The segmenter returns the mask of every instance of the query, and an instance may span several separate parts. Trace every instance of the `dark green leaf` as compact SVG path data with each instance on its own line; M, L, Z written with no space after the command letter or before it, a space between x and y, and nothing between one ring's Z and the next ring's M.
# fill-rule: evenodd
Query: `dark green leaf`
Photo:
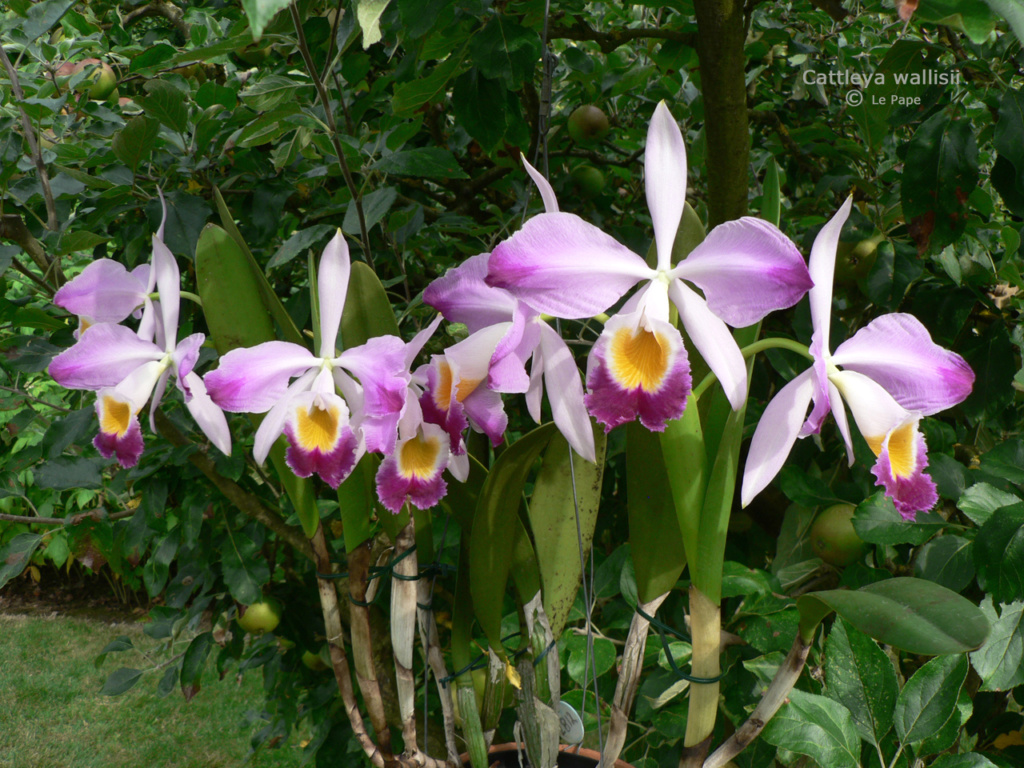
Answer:
M463 45L458 52L453 53L436 66L432 72L425 77L415 79L411 82L399 84L395 88L395 94L391 104L391 108L396 117L409 117L418 109L426 103L434 100L444 89L450 79L456 74L466 55L466 45Z
M262 36L263 32L276 14L290 4L290 0L242 0L242 5L249 22L253 40L258 42Z
M294 232L289 239L282 244L267 263L267 271L287 263L296 257L304 253L309 249L323 242L328 235L332 235L337 231L334 226L319 224Z
M939 249L957 240L964 230L968 213L967 200L979 180L978 149L971 121L941 110L920 125L909 144L901 187L903 211L909 224L916 228L915 239L920 250Z
M998 602L1010 602L1024 597L1024 503L997 510L979 531L974 548L974 561L978 571L979 584Z
M980 467L983 472L1005 479L1017 484L1024 484L1024 441L1019 438L1003 442L981 456Z
M193 639L186 650L183 658L180 676L180 684L188 702L199 690L202 671L213 645L213 639L212 632L204 632Z
M133 641L130 637L122 635L107 644L93 662L97 670L104 662L109 653L125 652L134 649Z
M951 535L944 535L932 540L919 550L914 562L914 572L917 577L937 583L956 592L960 592L973 581L975 573L971 540Z
M155 119L177 133L184 133L188 125L188 117L187 96L177 88L163 81L157 80L151 80L144 85L148 95L144 97L136 97L135 101L141 106L147 115Z
M969 337L961 347L960 351L977 376L971 394L961 406L968 419L979 420L998 415L1013 399L1013 378L1019 369L1014 360L1014 347L1005 324L995 321L982 333ZM1024 482L1024 465L1019 464L1008 469L1019 479L1014 482ZM1004 443L994 450L1004 449L1009 452L1013 443Z
M769 743L793 752L810 756L819 764L831 768L858 768L860 752L860 741L853 718L845 707L830 699L794 689L789 693L788 701L766 725L761 737Z
M902 743L907 744L921 741L935 734L954 713L961 689L965 681L969 665L966 655L956 654L937 657L924 665L907 682L898 697L894 713L894 727Z
M990 595L986 597L980 607L991 624L992 630L988 640L981 648L971 654L971 663L982 679L982 690L1003 691L1024 684L1024 601L1001 606L998 615Z
M790 500L804 507L810 507L830 505L842 502L830 489L824 480L810 476L801 469L793 466L785 466L778 475L776 481L783 492Z
M825 646L825 695L842 704L850 711L861 737L877 746L892 725L893 710L899 691L896 673L891 660L872 639L840 619L834 623Z
M108 462L100 458L68 457L59 456L35 468L35 481L38 486L58 490L63 490L85 488L93 489L102 487L101 471Z
M156 120L140 115L131 119L122 130L115 134L112 143L112 148L115 156L135 173L140 163L147 158L154 148L159 132L159 124Z
M587 646L587 639L585 635L572 634L566 641L566 646L569 651L569 658L567 664L567 671L571 679L581 686L585 686L588 681L584 676L595 674L599 677L609 671L615 664L616 651L615 647L609 640L601 638L594 638L591 660L591 671L585 668L588 653Z
M59 21L62 16L76 4L73 0L43 0L32 4L23 20L11 13L0 23L5 33L12 28L18 29L27 41L32 42L49 30Z
M966 489L958 501L956 506L973 522L979 526L983 526L991 517L994 512L999 509L1021 503L1022 499L1014 494L999 489L987 483L977 483ZM994 461L994 457L988 460L990 466L985 469L992 473L991 465ZM1004 443L1000 447L1008 445Z
M101 695L114 696L125 693L137 684L143 675L142 671L129 668L120 668L111 674L104 683L100 693Z
M982 754L971 752L962 754L950 755L944 755L939 758L932 764L931 768L998 768L995 764Z
M12 538L4 548L0 549L0 590L11 580L20 575L29 564L32 556L44 538L40 534L30 533L19 533Z
M384 173L415 177L434 178L468 178L464 171L460 168L454 156L447 150L435 147L428 147L416 149L404 150L384 157L371 167L375 170Z
M239 603L250 605L259 599L261 585L268 581L270 574L267 564L260 555L258 545L242 531L233 533L229 532L221 548L223 561L224 579L233 598Z
M500 143L505 134L510 117L514 117L515 103L510 104L508 98L509 92L502 81L484 77L476 67L459 76L453 85L452 102L456 118L471 136L476 139L485 150L491 151Z
M470 40L470 54L484 77L494 80L503 79L507 88L517 91L525 80L530 79L541 54L541 41L538 32L521 26L500 13L492 16L486 26Z
M995 28L995 19L986 4L980 0L929 0L917 8L915 15L916 20L940 23L965 33L974 43L981 44L986 40Z
M47 431L41 443L45 458L54 459L61 455L68 446L82 439L95 428L95 409L90 406L70 413L55 421Z
M129 68L130 73L149 77L155 74L169 63L176 53L174 47L166 43L158 43L150 47L133 59Z
M801 635L806 638L812 636L814 627L833 610L861 631L880 641L910 652L925 655L961 653L981 647L988 635L989 627L984 614L972 603L954 592L928 581L901 577L876 582L855 591L835 590L805 594L796 600L801 616Z
M879 492L859 504L852 521L855 531L862 540L869 543L893 545L906 543L920 545L942 530L946 522L935 513L919 514L913 523L906 521L896 510L891 499Z
M362 199L362 203L365 225L367 231L383 219L394 203L398 195L398 190L393 187L383 187L373 191ZM354 203L350 203L347 208L342 227L343 231L354 236L360 235L360 231L357 212Z
M918 757L936 754L950 748L957 740L960 735L963 726L971 716L973 712L972 697L965 685L959 692L957 704L949 718L939 729L935 734L917 743L914 748L914 754Z

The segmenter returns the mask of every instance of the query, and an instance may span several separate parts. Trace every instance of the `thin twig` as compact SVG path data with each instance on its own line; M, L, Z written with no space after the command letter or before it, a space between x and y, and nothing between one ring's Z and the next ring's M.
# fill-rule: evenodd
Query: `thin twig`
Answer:
M56 209L47 171L42 159L40 147L30 119L23 107L19 105L18 107L25 136L27 142L41 182L48 215L46 227L52 231L58 231L58 226ZM24 100L25 96L16 72L5 50L0 45L0 58L11 82L12 92L16 100L20 101Z
M292 3L289 7L296 33L298 46L308 73L313 82L325 114L325 118L330 129L330 139L335 150L347 186L352 197L352 203L356 209L362 243L366 261L372 270L374 266L361 198L347 163L339 138L339 134L326 88L318 73L307 44L297 4Z
M2 385L0 385L0 390L9 392L59 411L66 413L71 413L72 410L49 402L36 397L22 390Z
M76 525L85 520L103 521L102 520L114 521L134 516L136 510L126 510L105 516L104 510L99 509L88 512L79 513L67 518L25 516L0 513L0 521L29 524L54 525Z

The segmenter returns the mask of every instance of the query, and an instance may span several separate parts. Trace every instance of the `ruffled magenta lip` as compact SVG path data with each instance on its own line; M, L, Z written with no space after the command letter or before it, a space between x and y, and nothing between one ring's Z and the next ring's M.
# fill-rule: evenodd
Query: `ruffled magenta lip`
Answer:
M331 487L336 488L346 479L355 466L358 441L350 427L343 428L334 447L326 453L318 448L307 450L300 447L293 427L290 423L285 426L284 431L289 444L285 457L288 465L298 478L306 478L316 473Z
M137 418L133 416L127 430L121 436L100 431L93 440L94 445L104 459L115 457L120 465L125 468L134 467L138 462L144 449L144 441Z

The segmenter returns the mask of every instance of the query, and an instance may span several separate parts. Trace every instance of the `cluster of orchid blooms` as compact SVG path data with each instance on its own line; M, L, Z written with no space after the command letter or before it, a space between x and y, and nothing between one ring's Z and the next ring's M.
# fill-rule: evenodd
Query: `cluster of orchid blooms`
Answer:
M137 414L150 401L150 424L171 374L198 426L221 451L231 452L230 432L223 411L266 414L255 435L254 457L262 463L281 433L288 439L287 464L300 477L318 476L337 488L366 451L384 455L375 481L382 505L396 513L407 502L426 510L447 493L443 470L464 481L470 468L463 434L471 427L500 445L507 425L502 393L524 393L531 416L539 422L545 389L555 424L580 456L595 461L591 415L607 430L636 419L655 432L682 415L692 388L687 351L670 317L670 303L677 307L681 325L737 409L747 397L745 360L729 329L754 324L774 310L792 307L809 291L814 332L808 355L814 364L779 390L762 415L751 444L741 491L744 506L773 480L798 437L817 433L831 410L853 463L853 447L844 402L878 460L872 471L905 518L932 507L937 499L934 481L923 471L928 462L919 420L964 400L975 376L961 357L935 344L922 324L906 313L880 316L830 353L829 340L833 272L840 231L852 208L849 199L816 236L808 266L793 243L774 225L749 217L718 226L680 264L671 265L672 248L684 209L687 165L682 133L663 102L650 122L645 155L645 181L657 256L656 268L581 217L560 212L551 185L527 162L526 167L540 191L545 209L492 251L471 258L427 287L423 299L449 321L466 325L470 335L414 370L413 362L440 323L441 315L409 342L387 335L338 353L336 346L349 278L349 252L340 230L323 252L318 273L320 347L318 356L299 344L276 341L230 351L201 379L193 370L204 340L202 333L177 341L179 271L159 229L153 240L153 262L129 272L115 261L97 260L58 292L54 302L81 318L77 343L54 359L49 372L64 387L96 391L100 431L94 442L101 454L133 467L144 449ZM589 356L585 391L573 355L549 319L589 319L616 305L638 282L643 284L606 323ZM119 324L133 314L139 319L138 331Z

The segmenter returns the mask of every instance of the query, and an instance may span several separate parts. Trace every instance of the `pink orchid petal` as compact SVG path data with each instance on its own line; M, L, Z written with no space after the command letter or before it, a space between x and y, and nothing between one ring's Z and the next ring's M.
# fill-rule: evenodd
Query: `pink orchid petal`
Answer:
M800 432L814 389L811 371L805 371L784 386L767 405L755 430L747 457L741 491L741 503L745 507L773 480L784 464Z
M542 352L544 382L552 412L553 421L574 450L586 460L596 464L596 453L590 419L585 405L583 388L579 370L571 352L563 339L548 324L541 324L540 344Z
M500 394L480 385L460 403L472 427L488 436L495 447L502 444L508 421L503 402Z
M186 407L202 431L219 450L226 455L231 455L231 437L226 418L222 410L209 397L202 379L195 372L189 372L185 377L187 386L192 394L191 400L186 401Z
M222 357L218 368L206 374L204 378L208 393L215 403L223 409L230 412L264 413L281 400L289 386L289 380L317 366L319 362L308 350L299 345L281 341L271 341L249 348L239 348L230 351Z
M205 340L205 335L201 333L195 333L184 339L177 344L173 353L172 357L177 377L177 386L184 394L187 402L192 396L187 382L187 378L197 362L202 346Z
M543 376L545 365L545 361L543 353L543 343L534 352L531 363L529 387L525 395L528 412L535 422L540 424L542 415L542 402L544 386Z
M443 314L448 321L462 323L473 333L485 327L510 320L519 301L507 291L486 284L490 254L484 253L470 258L457 267L449 270L444 276L433 281L424 291L423 301Z
M858 428L877 456L883 439L889 432L921 414L915 414L902 407L882 386L872 379L856 371L844 370L832 374L828 379L834 384L853 416Z
M54 296L53 303L73 314L90 318L92 323L117 323L127 318L139 307L144 305L147 295L145 282L135 271L129 273L121 263L108 259L100 259L89 264L80 274L60 288Z
M836 253L842 228L852 210L852 197L848 197L837 213L824 225L815 238L809 259L809 273L814 286L809 293L809 299L813 328L820 333L827 352L830 336L830 326Z
M820 332L815 330L812 336L810 351L814 359L812 364L813 380L815 388L813 399L814 406L801 431L800 437L819 433L826 417L832 409L833 404L831 393L835 386L828 381L828 352L824 347Z
M153 240L153 268L158 292L162 326L164 336L163 347L169 351L175 340L178 326L180 295L180 271L173 255L161 239L154 235Z
M535 168L528 162L525 155L521 153L521 159L528 173L537 187L543 202L546 213L554 213L559 211L557 199L553 189L547 179Z
M149 423L151 431L157 432L155 421L157 411L164 395L166 390L171 371L170 367L165 367L157 363L151 363L143 366L143 370L148 367L159 366L155 371L159 371L159 375L152 387L151 401L149 412ZM145 403L145 394L139 405L140 410ZM123 382L117 386L119 390L126 386L126 382ZM140 391L143 391L140 386Z
M746 365L738 346L725 323L710 311L705 301L687 286L678 280L674 280L669 287L669 296L680 312L680 320L694 345L718 379L720 385L734 410L739 408L746 398L747 382Z
M895 313L878 317L837 348L832 361L837 365L864 374L880 384L905 409L931 415L961 402L970 394L974 380L974 373L962 357L935 344L927 330L916 318L909 314Z
M495 247L489 262L488 284L508 290L536 311L570 319L590 317L607 309L640 280L655 275L643 259L597 228L571 213L546 213L531 217L521 230Z
M685 147L680 129L665 103L661 101L656 107L648 128L645 152L645 184L647 201L653 223L659 270L670 271L672 250L684 209L687 179L687 163Z
M380 336L369 339L365 344L346 350L338 357L332 360L332 364L344 369L356 377L363 389L361 411L368 416L379 416L389 413L399 413L404 405L409 374L405 364L406 350L404 342L396 336Z
M795 305L812 286L808 269L798 249L778 228L760 219L746 217L717 226L670 274L691 282L701 289L712 312L733 327L744 327L759 321L769 313Z
M162 358L165 353L152 342L141 339L130 329L124 326L104 323L91 326L81 337L77 343L55 357L49 367L49 374L65 388L94 390L117 385L141 365Z
M406 344L405 350L404 367L410 370L416 358L423 348L436 331L442 320L442 315L437 315L428 326L416 334L412 340Z
M848 466L852 466L855 460L852 436L844 404L840 393L836 386L829 381L828 384L828 389L830 400L839 405L832 412L838 428L846 446Z
M340 228L326 247L321 258L318 274L318 287L321 343L320 356L324 358L331 358L335 356L337 339L348 288L350 275L350 259L348 247Z

